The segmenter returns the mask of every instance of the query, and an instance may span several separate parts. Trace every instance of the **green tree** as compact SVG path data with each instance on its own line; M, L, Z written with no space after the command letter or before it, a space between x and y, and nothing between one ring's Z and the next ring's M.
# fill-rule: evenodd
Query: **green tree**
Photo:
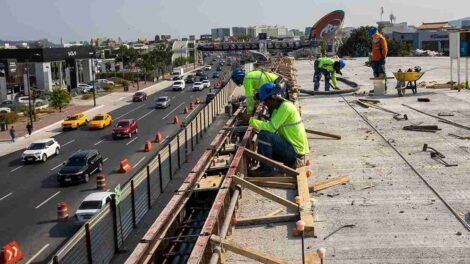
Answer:
M388 41L388 46L389 50L388 55L391 56L401 56L399 57L405 56L409 56L411 53L412 49L412 45L410 42L398 40L394 40L392 41Z
M371 51L372 43L371 37L368 34L368 30L372 27L368 26L364 26L366 27L362 27L352 30L350 37L343 40L343 44L339 48L337 53L341 56L363 57L367 57L370 51Z
M60 88L55 88L49 93L48 98L50 102L50 105L61 112L64 107L71 102L71 97L68 91Z
M179 67L182 66L186 64L188 60L186 57L178 57L178 59L177 57L173 63L174 68L175 67Z

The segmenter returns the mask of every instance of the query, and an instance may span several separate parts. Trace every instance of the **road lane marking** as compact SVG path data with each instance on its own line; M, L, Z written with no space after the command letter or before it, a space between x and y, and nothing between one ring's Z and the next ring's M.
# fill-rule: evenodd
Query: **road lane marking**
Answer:
M28 264L33 263L33 262L35 259L36 258L45 250L50 246L50 244L46 244L45 246L41 248L38 252L29 259L25 264Z
M137 162L134 166L135 167L136 167L144 160L145 160L146 157L145 156Z
M142 105L138 107L133 109L133 110L127 112L116 118L113 119L116 120L117 120L128 114L129 114L147 105L143 104Z
M110 158L107 157L102 161L105 162Z
M14 172L22 168L24 166L22 165L10 171L10 173Z
M176 96L173 96L172 99L175 99Z
M63 162L58 165L52 168L51 171L53 171L57 169L58 168L63 165L64 162Z
M163 116L162 120L165 119L170 115L177 110L178 110L179 107L185 104L185 102L184 102L179 105L164 117Z
M104 140L105 139L101 140L94 144L94 146L95 146L103 142Z
M140 120L144 118L156 110L154 109L150 111L146 114L137 119L137 120L141 121Z
M53 195L37 206L36 205L35 209L41 208L40 207L52 199L56 196L62 192L60 191L59 191Z
M63 147L74 142L75 140L76 139L72 140L68 142L61 145L61 147Z
M5 199L13 194L11 191L10 193L0 198L0 202L1 201Z
M194 111L197 110L198 106L199 108L199 105L196 107L189 113L188 114L185 119L189 118Z
M126 146L127 146L139 138L137 137L136 137L130 141L127 143L126 142Z

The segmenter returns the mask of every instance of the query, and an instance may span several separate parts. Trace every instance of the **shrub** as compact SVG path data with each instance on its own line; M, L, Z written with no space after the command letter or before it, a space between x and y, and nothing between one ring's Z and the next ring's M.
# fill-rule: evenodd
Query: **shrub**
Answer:
M62 108L69 104L72 98L68 91L60 88L55 88L49 93L48 98L50 102L50 106L54 107L55 109L59 109L60 113L62 110Z
M106 84L102 87L104 91L109 92L113 90L114 88L114 86L110 84Z
M6 122L7 124L11 124L15 123L18 119L18 116L16 112L11 112L9 113L1 113L0 116L0 122Z
M92 93L86 93L82 95L81 98L83 100L88 100L92 98L93 97Z

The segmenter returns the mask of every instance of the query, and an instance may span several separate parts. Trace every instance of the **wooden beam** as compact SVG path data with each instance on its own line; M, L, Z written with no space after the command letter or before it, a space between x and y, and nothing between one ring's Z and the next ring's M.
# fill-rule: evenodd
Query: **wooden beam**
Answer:
M320 135L323 136L331 138L334 138L340 140L341 138L341 136L329 133L313 130L309 129L305 129L307 133L312 134Z
M266 216L274 216L282 212L283 210L284 209L281 208L277 209L265 215Z
M308 184L308 179L306 175L307 169L306 167L301 167L297 169L298 174L297 177L297 182L298 194L300 198L300 204L301 208L300 215L301 220L305 222L304 235L307 237L315 237L314 223L314 219L313 214L311 210L312 206L312 203L310 199L310 194Z
M293 169L289 167L288 167L281 163L268 158L264 156L250 150L246 148L243 148L243 150L244 154L251 158L255 159L265 164L273 167L291 176L296 176L298 173Z
M321 264L321 260L317 253L313 251L307 251L306 255L305 256L305 263L308 264Z
M376 104L380 103L380 100L374 99L365 99L361 98L357 100L367 103Z
M283 198L273 194L243 179L236 176L232 176L233 181L235 184L239 184L243 187L248 189L262 196L278 203L292 209L298 209L298 205L295 203Z
M252 182L252 181L261 182L278 182L293 183L297 183L296 178L292 177L244 177L245 180Z
M279 223L284 222L297 221L299 218L299 214L284 214L286 215L282 215L276 216L277 215L269 216L265 216L250 218L241 219L237 219L236 227L237 226L241 226L258 225L262 224Z
M310 192L315 192L323 190L337 185L346 183L350 181L350 177L348 176L343 176L341 177L329 180L312 185L309 188Z
M270 255L266 253L244 246L237 244L230 240L224 239L226 240L222 240L217 235L212 235L210 239L214 244L218 245L222 244L225 249L237 254L243 256L261 263L270 264L288 264L288 261L276 256Z
M358 99L357 104L359 104L361 106L365 108L369 108L370 106L366 103L362 101L359 101Z
M249 181L252 183L260 187L272 188L283 189L296 189L296 183L275 182L256 181Z

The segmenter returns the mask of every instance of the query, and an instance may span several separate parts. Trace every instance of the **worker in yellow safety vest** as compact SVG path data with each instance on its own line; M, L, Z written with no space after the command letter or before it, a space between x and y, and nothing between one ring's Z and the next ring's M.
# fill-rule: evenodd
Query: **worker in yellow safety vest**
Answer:
M304 166L305 157L309 152L309 144L304 125L301 119L300 114L294 104L287 100L283 99L280 95L280 89L271 83L266 83L260 87L259 91L255 96L256 100L263 101L271 114L270 121L265 121L259 120L253 117L250 118L249 124L260 131L257 138L258 150L265 157L281 162L287 166L293 168ZM251 173L252 176L259 174L259 176L270 176L275 174L274 168L261 164L260 168Z
M239 86L243 84L244 88L244 92L246 97L246 101L247 115L252 116L255 110L256 102L254 98L254 94L256 94L261 86L267 83L279 83L281 78L277 74L269 72L262 70L257 70L246 73L246 71L241 69L235 69L232 73L232 81Z
M324 75L325 81L325 91L328 92L330 87L330 81L334 88L337 88L337 83L336 74L342 75L341 70L346 66L345 62L341 59L339 60L335 60L331 58L321 57L315 60L314 67L314 74L313 78L314 86L314 91L318 91L320 86L320 82L322 75Z

